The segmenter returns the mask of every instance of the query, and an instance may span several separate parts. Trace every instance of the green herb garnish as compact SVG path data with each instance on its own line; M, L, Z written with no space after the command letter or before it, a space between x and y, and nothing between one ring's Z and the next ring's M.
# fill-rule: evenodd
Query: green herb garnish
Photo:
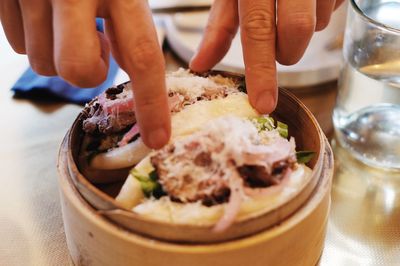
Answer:
M257 123L260 131L268 130L269 131L273 130L275 128L274 123L275 125L275 122L273 118L268 116L261 116L257 118L256 119Z
M299 163L305 164L307 163L314 157L315 153L316 152L310 151L298 151L300 152L296 152L296 156L298 164Z
M152 196L156 198L160 198L162 196L166 194L163 190L161 185L158 181L158 176L156 171L154 170L150 172L148 176L140 174L136 169L132 169L131 171L131 175L140 182L140 183L142 190L146 197L150 197Z
M158 181L158 175L156 171L157 170L153 170L149 175L149 177L152 181L156 183L156 185L153 190L151 195L157 199L158 199L163 196L167 194L166 193L163 189L161 185Z
M288 125L279 121L277 121L277 129L280 135L284 138L288 138Z
M272 117L268 116L261 116L255 119L256 125L259 131L263 131L267 130L270 131L276 129L283 138L288 138L288 125L282 122L278 121L277 121L275 126L275 121Z

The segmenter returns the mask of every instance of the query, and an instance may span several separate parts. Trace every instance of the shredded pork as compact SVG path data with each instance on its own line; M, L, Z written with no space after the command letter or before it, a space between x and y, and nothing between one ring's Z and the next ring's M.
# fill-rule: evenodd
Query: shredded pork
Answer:
M167 194L173 200L185 203L199 201L208 206L227 202L225 213L214 230L220 231L229 226L238 210L238 206L245 195L262 194L263 190L271 186L279 185L295 166L296 160L294 139L288 140L281 137L277 131L259 132L254 124L248 120L232 117L225 117L213 121L203 130L193 135L180 139L158 151L150 159L157 172L160 183Z
M140 133L136 125L136 118L134 108L134 96L130 82L108 89L86 106L84 113L83 130L88 133L108 135L124 131L127 135L123 136L123 141L119 142L119 146L123 146L129 143L135 136ZM187 106L193 104L198 101L210 100L227 97L230 94L239 92L239 85L231 79L223 77L219 75L207 77L202 77L191 73L187 70L181 69L177 71L166 75L166 82L168 95L168 99L171 113L175 113L179 112Z

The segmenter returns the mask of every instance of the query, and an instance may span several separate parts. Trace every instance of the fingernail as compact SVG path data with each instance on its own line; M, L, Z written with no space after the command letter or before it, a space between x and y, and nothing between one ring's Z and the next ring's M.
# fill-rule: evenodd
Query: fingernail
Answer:
M256 106L257 111L263 114L268 114L274 111L274 110L276 106L276 97L274 93L270 91L262 91L258 96L257 98L255 108Z
M166 144L168 140L168 136L166 130L163 128L157 128L159 129L152 130L149 134L148 140L150 148L158 149L162 147Z

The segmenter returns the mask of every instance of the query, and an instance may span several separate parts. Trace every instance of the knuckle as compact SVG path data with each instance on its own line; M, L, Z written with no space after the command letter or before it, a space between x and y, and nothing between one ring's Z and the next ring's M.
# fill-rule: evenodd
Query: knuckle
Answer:
M275 15L272 13L262 8L254 7L243 17L242 24L243 29L242 29L248 38L258 41L268 41L274 39L276 26L275 21Z
M161 51L161 49L157 43L149 40L147 41L142 41L131 46L132 47L130 55L131 55L125 65L129 68L132 68L132 72L140 71L138 72L150 70L163 65L163 57Z

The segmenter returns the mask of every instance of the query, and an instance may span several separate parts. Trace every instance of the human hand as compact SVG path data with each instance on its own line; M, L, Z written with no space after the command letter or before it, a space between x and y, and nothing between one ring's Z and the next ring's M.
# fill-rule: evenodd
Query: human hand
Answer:
M216 0L212 7L203 39L197 52L190 63L190 68L197 72L202 72L211 68L221 60L229 50L232 40L240 26L241 38L245 66L246 84L250 102L260 113L270 113L275 109L277 101L276 61L285 65L289 65L297 63L304 53L314 32L324 29L328 24L332 13L344 0L278 0L276 5L276 0Z
M42 75L58 75L70 83L82 87L92 87L101 83L106 79L108 70L110 48L116 60L134 82L135 112L144 141L149 147L160 148L168 141L170 134L170 116L165 85L165 66L162 52L159 46L150 10L146 1L136 0L115 0L111 1L103 0L0 0L0 19L9 42L16 52L22 54L27 54L33 70ZM95 17L101 17L105 19L105 34L96 32Z

